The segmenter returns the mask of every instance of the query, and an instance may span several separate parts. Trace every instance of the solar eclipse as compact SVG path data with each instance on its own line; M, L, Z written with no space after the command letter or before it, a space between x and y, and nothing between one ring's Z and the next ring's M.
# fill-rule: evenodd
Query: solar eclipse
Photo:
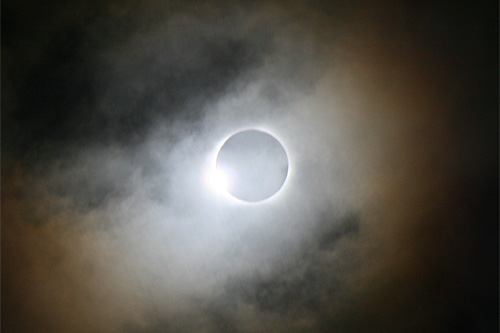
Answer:
M289 166L288 158L285 150L283 146L276 138L269 134L258 130L245 130L232 135L222 146L219 151L216 160L216 172L214 178L214 183L219 189L223 189L237 199L248 202L258 202L269 198L279 192L287 178Z

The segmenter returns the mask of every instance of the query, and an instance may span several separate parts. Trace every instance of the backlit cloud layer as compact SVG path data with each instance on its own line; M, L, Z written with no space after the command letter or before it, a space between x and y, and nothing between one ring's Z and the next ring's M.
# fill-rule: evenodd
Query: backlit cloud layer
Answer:
M478 5L461 8L436 4L291 2L122 1L41 4L9 1L4 5L2 49L2 329L8 332L214 332L493 331L498 328L498 97L498 28L496 10ZM279 138L287 150L290 164L288 180L277 195L260 204L242 204L219 193L206 182L219 147L230 134L249 128L263 129Z

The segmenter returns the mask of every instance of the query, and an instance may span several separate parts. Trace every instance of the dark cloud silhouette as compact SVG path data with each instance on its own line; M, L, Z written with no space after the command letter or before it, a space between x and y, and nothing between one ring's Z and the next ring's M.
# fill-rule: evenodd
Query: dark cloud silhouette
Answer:
M358 2L298 1L247 2L166 1L88 2L83 3L6 1L2 19L2 331L8 332L239 332L353 332L498 331L498 4L488 2L452 5L445 2ZM281 139L289 158L289 175L279 194L261 204L241 204L218 194L206 181L220 146L231 134L248 128L262 129Z

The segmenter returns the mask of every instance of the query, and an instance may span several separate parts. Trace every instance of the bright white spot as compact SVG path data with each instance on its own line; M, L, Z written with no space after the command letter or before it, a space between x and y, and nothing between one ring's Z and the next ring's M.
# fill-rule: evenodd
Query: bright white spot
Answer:
M212 172L209 176L209 182L214 189L218 192L225 192L227 191L228 183L228 179L226 173L218 169Z

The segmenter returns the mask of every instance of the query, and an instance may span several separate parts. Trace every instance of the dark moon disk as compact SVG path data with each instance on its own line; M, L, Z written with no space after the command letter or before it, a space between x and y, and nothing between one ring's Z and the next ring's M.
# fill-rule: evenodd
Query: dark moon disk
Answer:
M280 142L271 135L261 131L255 130L246 130L237 133L232 136L224 143L219 152L217 157L216 166L218 170L224 173L227 179L227 185L226 190L235 197L241 200L251 202L256 202L269 198L280 190L286 180L288 172L288 159L284 148Z

